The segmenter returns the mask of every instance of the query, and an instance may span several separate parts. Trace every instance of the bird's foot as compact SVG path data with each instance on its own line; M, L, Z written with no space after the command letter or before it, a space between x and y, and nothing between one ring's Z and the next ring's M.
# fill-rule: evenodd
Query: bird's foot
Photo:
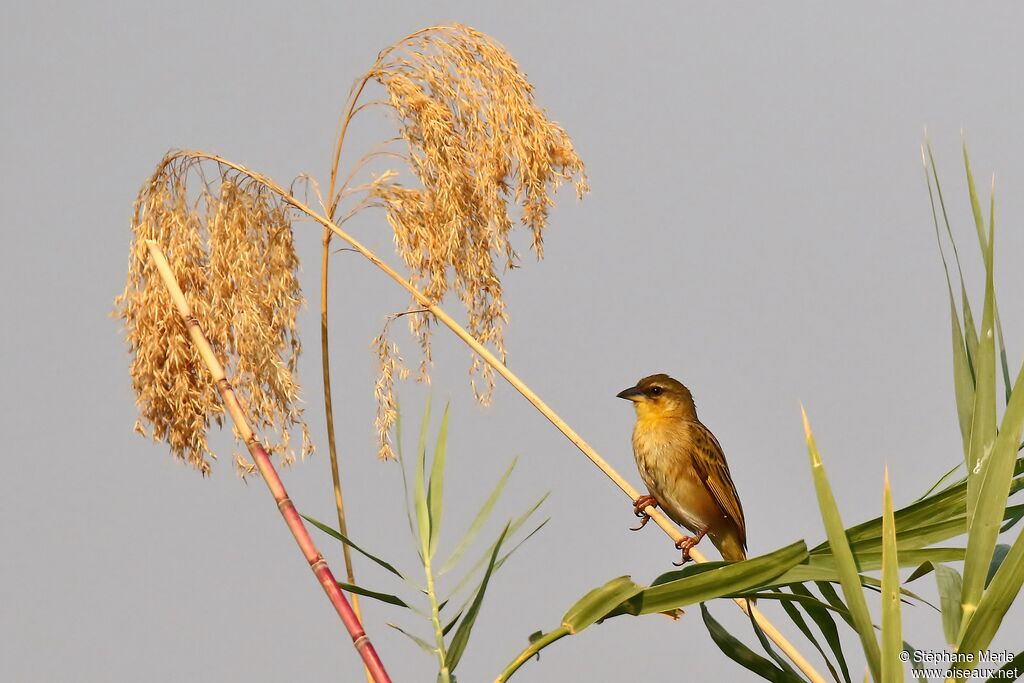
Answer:
M639 496L634 503L634 515L642 519L639 526L634 528L629 529L633 531L639 531L650 521L651 517L643 510L648 506L653 507L657 507L659 502L651 495Z
M679 563L674 562L674 566L682 566L691 560L690 554L690 550L698 544L707 533L707 528L700 530L695 537L685 536L676 543L675 547L682 551L682 557Z

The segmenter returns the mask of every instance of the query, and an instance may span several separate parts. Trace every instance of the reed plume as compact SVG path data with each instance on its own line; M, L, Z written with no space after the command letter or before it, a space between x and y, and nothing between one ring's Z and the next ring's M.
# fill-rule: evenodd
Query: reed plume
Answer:
M371 79L385 88L385 103L397 118L405 153L395 154L417 181L415 188L402 185L400 172L379 176L367 186L365 203L383 207L410 281L432 304L439 304L451 290L466 309L466 327L474 337L506 360L503 326L508 321L500 273L516 267L519 256L510 239L516 221L531 233L531 246L538 259L543 257L543 237L553 193L563 182L574 181L578 197L588 191L584 168L566 132L535 104L532 86L509 53L488 36L462 25L419 31L383 51L354 91L349 116L361 110L354 105ZM374 343L379 361L377 433L380 457L393 457L388 439L394 420L393 375L404 374L396 344L388 339L386 328ZM418 377L428 381L431 358L430 331L435 318L428 311L409 316L410 329L422 351ZM474 353L470 369L474 396L486 405L494 387L494 370ZM409 310L422 308L422 302L412 301Z
M255 180L219 164L215 178L208 179L199 159L172 155L164 160L138 194L131 226L134 235L125 290L115 301L116 313L123 321L131 356L130 372L140 414L136 430L168 444L173 455L207 475L214 455L206 436L212 422L222 426L224 413L215 387L206 371L150 260L145 240L154 239L166 250L173 269L222 364L234 379L237 395L263 433L274 435L267 448L286 464L295 459L290 437L293 427L301 432L303 456L313 449L298 401L299 389L295 374L301 346L296 331L296 315L303 301L296 273L298 262L292 241L291 210L272 192ZM236 452L236 462L243 472L253 472L253 464ZM190 195L188 179L197 179L199 188Z

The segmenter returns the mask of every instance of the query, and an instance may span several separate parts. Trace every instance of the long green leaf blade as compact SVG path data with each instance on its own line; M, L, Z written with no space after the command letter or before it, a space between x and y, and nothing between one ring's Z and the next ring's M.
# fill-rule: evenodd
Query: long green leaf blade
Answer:
M792 683L803 682L800 678L792 675L777 666L765 657L760 656L732 635L711 616L705 605L701 603L700 607L703 620L713 641L725 655L737 663L761 677L774 683Z
M414 504L419 534L419 551L425 562L429 556L430 520L426 497L425 472L426 444L431 408L431 398L428 396L420 431L414 482Z
M839 673L837 671L805 619L796 605L786 600L780 600L780 604L789 617L809 642L814 646L821 656L836 683L840 683ZM846 683L850 683L847 679Z
M976 654L985 649L990 645L1007 611L1017 596L1024 582L1024 531L1016 539L983 595L973 617L962 631L957 651L963 653L971 652Z
M457 594L464 588L476 573L485 563L494 550L495 545L491 544L481 556L464 574L453 589L450 591L448 599ZM508 530L507 537L512 537L518 530L533 514L541 505L551 493L545 493L531 506L523 513L508 525ZM540 527L537 527L531 534L536 532Z
M626 601L609 616L624 613L637 615L665 612L722 596L746 592L755 587L764 585L806 559L806 546L802 540L768 554L739 562L723 563L706 571L685 575L680 578L653 585ZM671 574L686 574L683 572L675 572Z
M1018 680L1024 672L1024 651L1022 651L1007 662L988 679L989 683L998 681L1004 683L1007 681Z
M437 649L421 638L407 631L395 624L390 622L386 622L386 625L404 635L429 655L433 655L437 653Z
M449 413L449 406L446 405L442 418L441 424L435 447L427 495L427 504L430 522L430 530L428 555L431 559L435 553L440 534L443 505L443 487L444 483Z
M344 590L353 593L374 599L385 603L407 608L411 608L404 600L394 595L371 590L360 586L344 582L336 581L337 585Z
M984 580L994 547L1005 504L1005 495L1000 503L988 495L1003 488L1008 492L1011 474L1000 468L993 473L993 451L996 435L995 363L994 320L994 276L993 257L994 233L990 232L987 245L982 237L986 274L983 318L979 345L978 360L975 370L976 383L975 404L968 461L968 495L967 499L968 551L964 564L962 599L964 624L971 619L984 587ZM972 204L977 200L972 187ZM982 494L987 482L990 490Z
M489 563L482 580L475 593L475 598L458 626L448 648L446 660L449 670L454 672L464 652L481 607L482 603L500 548L510 528L507 524L496 541Z
M643 587L633 582L629 576L622 576L611 580L602 586L591 590L570 607L562 618L562 626L567 629L570 634L575 634L604 618L612 609L642 591Z
M1012 479L1017 463L1016 452L1024 426L1024 367L1022 367L1006 410L998 436L995 440L987 463L982 469L984 477L980 489L980 497L974 517L968 533L967 553L964 564L963 591L962 601L964 608L963 618L966 623L973 619L973 614L983 591L999 533L1006 511L1006 504L1013 484Z
M903 643L901 619L899 566L891 491L888 472L886 467L883 492L883 542L882 565L882 632L881 655L881 683L901 683L904 679L904 668L900 658Z
M801 603L801 605L818 627L833 653L841 669L845 683L851 683L850 674L843 650L839 633L834 620L825 605L815 599L813 604ZM791 584L790 589L794 595L813 599L813 594L802 584Z
M518 458L514 458L477 513L470 526L448 558L438 572L438 576L445 574L455 566L472 543L487 520L517 462Z
M835 557L840 581L855 628L860 638L869 668L875 680L881 680L880 651L861 586L861 581L839 512L836 504L805 412L801 406L805 432L819 505L832 553Z
M939 595L942 614L943 630L946 641L951 647L955 647L960 630L962 615L961 597L962 585L962 578L959 572L952 568L940 564L935 566L937 588Z
M970 358L963 331L960 324L960 318L955 304L948 265L942 243L931 178L928 166L928 159L922 147L922 159L932 212L936 238L943 266L949 296L952 337L954 381L954 389L958 416L962 438L965 462L969 451L971 421L973 416L974 394L974 380ZM960 280L965 317L970 319L969 305L961 271ZM970 333L975 347L973 319L970 323ZM952 234L947 222L947 230L952 243ZM921 498L930 494L937 484ZM959 259L957 254L958 273L960 268ZM956 249L953 241L954 254Z
M345 544L362 555L396 576L413 585L411 581L392 565L384 560L370 553L357 545L344 535L336 530L321 522L302 513L303 518L324 532Z

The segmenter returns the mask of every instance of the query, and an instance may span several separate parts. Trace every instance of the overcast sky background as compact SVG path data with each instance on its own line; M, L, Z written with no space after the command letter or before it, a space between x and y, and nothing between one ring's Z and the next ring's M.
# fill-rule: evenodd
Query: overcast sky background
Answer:
M506 277L510 365L621 472L639 484L629 444L633 410L614 395L647 373L668 372L693 388L701 416L724 445L747 514L750 550L758 555L800 538L823 539L800 423L799 400L806 405L847 525L880 513L883 466L889 465L897 506L912 501L961 456L951 385L947 299L918 152L925 125L933 140L973 295L980 311L981 271L959 155L961 129L966 131L980 187L997 172L997 277L1012 368L1019 367L1024 329L1017 293L1024 291L1024 164L1021 8L1015 5L865 4L849 7L751 3L722 9L700 2L661 8L575 3L173 3L35 3L10 4L0 25L2 266L0 432L7 464L0 512L0 679L16 681L361 680L356 655L259 480L244 484L233 474L228 447L208 480L131 431L135 416L125 348L109 309L125 278L131 206L138 189L168 148L202 148L287 181L304 171L326 179L339 110L353 80L395 39L426 25L459 20L488 33L507 47L535 85L538 100L569 132L588 169L593 192L582 204L563 191L546 237L546 258ZM499 386L493 408L477 408L467 386L468 353L443 329L435 335L434 397L452 406L444 554L512 457L521 459L487 535L548 489L550 523L496 576L458 676L464 681L491 681L536 630L554 628L567 607L587 590L623 573L645 582L670 569L677 552L654 526L634 535L629 501L511 389ZM407 299L369 264L346 252L333 261L333 359L345 488L354 539L412 573L416 568L401 506L399 469L374 457L371 341L386 314L404 308ZM712 646L695 607L680 621L620 618L558 643L521 671L517 680L754 680ZM300 368L318 455L282 474L299 510L330 521L333 511L320 393L316 305L320 228L299 223L296 234L311 306L302 319L307 351ZM433 681L435 662L384 623L390 619L427 637L426 624L396 608L366 604L366 627L395 681ZM943 646L939 614L918 605L904 610L905 638L922 650ZM383 217L367 214L352 230L396 263ZM994 646L1020 651L1024 614L1018 605ZM723 601L711 609L735 634L752 641L739 611ZM356 577L378 591L402 589L360 560ZM418 422L425 392L402 385L407 422ZM344 573L339 546L316 536L338 576ZM363 145L385 128L372 126L353 133ZM846 652L857 670L863 662L852 639ZM934 597L930 576L912 587ZM778 624L787 621L778 606L764 606Z

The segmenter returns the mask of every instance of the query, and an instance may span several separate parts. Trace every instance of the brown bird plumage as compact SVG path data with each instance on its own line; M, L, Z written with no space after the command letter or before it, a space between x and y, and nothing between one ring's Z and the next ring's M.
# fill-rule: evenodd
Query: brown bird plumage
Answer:
M746 534L743 510L721 446L710 430L699 421L691 392L681 383L665 374L655 374L642 379L634 386L619 393L618 397L633 401L637 417L632 442L638 468L650 495L640 497L635 503L635 513L643 518L640 528L649 520L642 509L649 505L660 506L671 519L696 535L685 539L678 546L683 552L683 563L689 559L689 550L707 534L726 560L746 559Z

